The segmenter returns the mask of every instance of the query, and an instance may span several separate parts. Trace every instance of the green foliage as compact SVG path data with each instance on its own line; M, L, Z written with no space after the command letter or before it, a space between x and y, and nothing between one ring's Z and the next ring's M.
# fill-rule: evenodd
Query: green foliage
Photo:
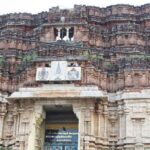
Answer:
M95 54L91 54L89 57L90 59L94 61L97 60L103 60L104 59L102 55Z
M145 56L146 59L150 61L150 55L146 55L148 56Z
M91 60L96 60L97 59L97 55L96 54L92 54L89 56Z
M37 53L35 52L33 52L31 56L31 59L34 60L38 57Z
M140 55L142 54L138 55L131 55L126 59L132 60L130 59L135 59L146 60L150 60L150 55L144 55L146 54Z
M36 59L38 55L37 54L36 52L31 53L33 54L28 54L23 56L22 59L23 62L29 62Z
M21 62L22 60L21 64L17 64L16 69L17 74L18 73L23 70L25 69L26 65L30 64L32 61L36 59L38 55L37 54L36 52L32 52L32 53L20 56L21 58Z
M27 55L25 55L22 57L22 61L25 62L27 61Z
M97 55L97 59L99 59L103 60L103 58L104 60L103 55Z
M109 63L107 64L106 64L105 68L107 69L111 69L113 66L113 64Z
M16 67L16 72L19 72L21 69L22 67L19 63Z
M145 56L143 55L131 55L130 58L137 59L144 59Z
M85 56L91 60L95 61L96 60L103 60L103 58L104 60L103 55L97 54L98 53L92 54L87 50L86 50L84 51L83 51L82 55Z
M3 56L0 56L0 65L2 65L4 63L5 59Z
M87 51L83 51L83 55L85 56L89 56L89 52L86 50Z

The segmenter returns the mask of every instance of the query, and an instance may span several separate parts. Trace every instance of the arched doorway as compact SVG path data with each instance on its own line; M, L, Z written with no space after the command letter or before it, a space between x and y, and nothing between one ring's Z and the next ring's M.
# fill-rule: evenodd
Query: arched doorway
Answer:
M45 139L44 150L77 150L78 148L78 120L76 116L73 111L72 107L70 106L57 105L55 106L49 106L45 107L46 114L45 125Z

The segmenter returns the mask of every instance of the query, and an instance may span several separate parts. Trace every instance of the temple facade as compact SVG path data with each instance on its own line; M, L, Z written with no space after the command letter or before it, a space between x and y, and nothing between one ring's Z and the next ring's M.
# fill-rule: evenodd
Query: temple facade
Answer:
M58 7L53 7L47 12L42 12L37 14L21 13L8 14L0 16L0 150L150 150L150 3L137 7L129 5L115 5L103 8L81 5L75 5L73 9L61 9Z

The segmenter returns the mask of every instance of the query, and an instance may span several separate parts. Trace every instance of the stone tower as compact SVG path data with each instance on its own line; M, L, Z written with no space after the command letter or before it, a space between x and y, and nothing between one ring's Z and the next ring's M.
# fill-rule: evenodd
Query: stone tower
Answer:
M47 12L43 12L36 14L21 13L9 14L0 16L0 150L150 150L150 3L142 6L137 7L129 5L115 5L104 8L80 5L75 5L73 9L59 9L59 7L53 7Z

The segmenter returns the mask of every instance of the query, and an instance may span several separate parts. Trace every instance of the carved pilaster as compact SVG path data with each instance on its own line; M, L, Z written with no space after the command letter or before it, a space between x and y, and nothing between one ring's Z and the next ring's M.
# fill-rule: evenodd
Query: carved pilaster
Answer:
M149 116L150 114L150 107L147 107L146 111Z
M119 143L120 143L123 137L122 135L123 129L123 108L122 104L123 106L122 101L119 101L118 104L118 108L119 122L119 132L118 130L119 134Z
M7 103L2 103L4 104L0 104L0 141L1 143L1 139L3 138L3 134L4 120L5 116L7 111L6 104Z
M9 138L10 137L12 137L13 133L13 132L12 128L13 130L13 125L14 121L13 118L14 120L13 115L11 111L9 114L8 112L7 121L6 119L7 127L7 132L6 136Z
M34 144L35 150L41 150L43 145L42 144L42 138L41 127L42 123L45 118L45 114L43 110L43 106L35 106L35 125L34 123L35 129L35 146Z
M135 133L135 137L136 139L135 140L136 144L141 145L143 143L142 138L142 126L145 120L144 118L133 118L132 120L134 127Z
M95 146L90 145L92 144L90 143L94 135L94 122L92 126L92 120L94 120L94 114L93 116L94 112L94 104L90 103L87 102L86 107L84 103L83 106L79 106L77 107L73 106L73 110L77 116L79 120L79 145L78 149L83 150L90 150L92 149L95 150L92 148L96 146L94 145ZM93 132L93 136L91 136L92 134Z
M103 109L104 107L103 111L104 121L104 136L105 140L107 137L108 139L107 130L108 116L108 103L106 102L103 103Z
M102 119L103 108L101 103L99 103L98 106L97 115L98 113L98 137L102 137L102 129L103 131L102 127L102 122L103 124Z
M128 129L129 127L128 126L130 122L130 115L129 117L130 110L126 105L125 103L124 105L124 110L123 108L124 118L124 137L127 137L128 135Z
M5 115L1 115L0 113L0 144L2 144L2 140L1 142L3 135L3 131L4 119Z
M83 150L83 146L84 142L83 143L84 131L84 120L83 122L84 115L83 117L84 112L83 114L84 110L83 112L79 106L74 106L73 104L73 112L74 112L78 119L78 130L79 134L78 139L78 149Z
M116 138L117 134L115 130L115 126L117 121L117 117L116 112L112 111L114 112L112 112L109 114L109 118L108 118L111 125L111 130L110 134L111 138Z

